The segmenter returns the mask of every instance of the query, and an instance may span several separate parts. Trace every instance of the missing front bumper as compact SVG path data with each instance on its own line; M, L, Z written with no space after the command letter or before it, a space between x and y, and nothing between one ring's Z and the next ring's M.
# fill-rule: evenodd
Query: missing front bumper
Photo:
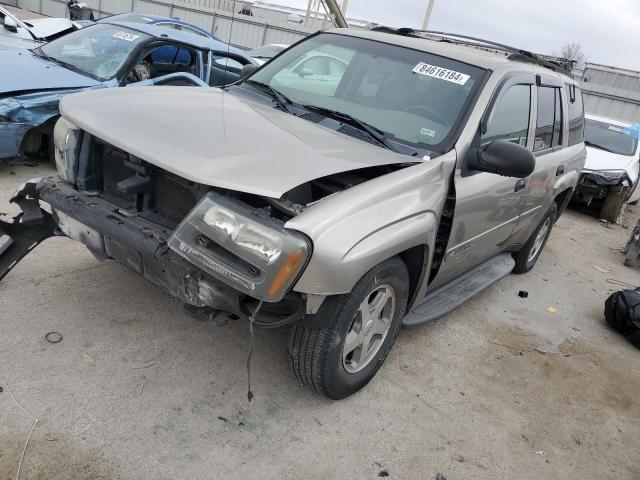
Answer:
M152 222L136 214L121 210L113 204L92 193L78 191L58 177L49 177L25 187L24 194L14 201L23 208L23 213L16 218L30 220L21 227L19 223L0 223L0 237L4 234L10 235L12 242L0 256L0 266L7 264L7 273L23 257L44 239L59 233L81 242L99 259L113 259L135 271L183 302L196 307L208 307L233 314L246 320L257 304L257 300L247 296L213 278L168 248L167 240L172 234L171 229ZM255 320L256 326L275 327L301 320L305 312L305 303L299 294L291 292L282 301L262 308ZM52 206L52 215L40 210L38 198ZM36 208L42 217L37 219Z
M19 205L23 211L8 222L0 220L0 281L30 252L39 244L48 238L57 234L57 225L51 214L40 208L36 187L38 180L31 180L21 186L10 202Z

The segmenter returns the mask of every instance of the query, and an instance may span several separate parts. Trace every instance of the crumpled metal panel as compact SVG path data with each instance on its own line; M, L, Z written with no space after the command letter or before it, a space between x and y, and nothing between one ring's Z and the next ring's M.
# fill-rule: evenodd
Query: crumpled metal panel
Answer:
M59 114L59 101L63 96L87 89L82 87L81 89L68 89L34 93L0 99L0 159L6 159L18 156L21 143L28 130L33 127L41 125Z

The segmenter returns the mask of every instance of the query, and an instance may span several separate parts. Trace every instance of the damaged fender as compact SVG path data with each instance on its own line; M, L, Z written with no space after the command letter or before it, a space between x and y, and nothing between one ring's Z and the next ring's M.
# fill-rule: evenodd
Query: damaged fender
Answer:
M52 215L40 208L39 200L36 188L39 178L27 182L20 187L10 202L19 205L22 211L9 222L0 220L0 282L18 262L43 241L56 234L57 227Z
M29 129L42 125L50 119L59 115L59 101L65 95L79 91L86 90L86 88L49 91L10 97L0 99L0 159L9 159L19 156L22 142Z
M42 125L60 114L59 103L64 96L78 92L119 86L116 81L109 81L97 86L66 89L59 89L8 97L0 98L0 160L19 157L22 143L29 130ZM130 84L126 87L163 85L178 81L195 86L208 87L210 86L198 77L187 72L176 72L159 77Z
M295 291L307 294L322 295L347 294L365 273L376 265L402 252L417 246L425 246L428 257L421 274L421 284L416 288L420 295L425 288L434 250L438 221L442 213L456 159L456 152L452 151L434 159L394 172L351 188L333 197L328 198L288 221L284 226L305 233L314 244L313 255L307 267L294 287Z

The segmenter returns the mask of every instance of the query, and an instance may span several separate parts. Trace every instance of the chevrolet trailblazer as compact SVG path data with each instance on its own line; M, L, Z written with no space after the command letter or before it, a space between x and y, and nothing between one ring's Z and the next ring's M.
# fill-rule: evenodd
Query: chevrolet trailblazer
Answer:
M315 34L289 48L236 84L224 88L148 87L84 92L64 97L54 133L57 176L26 183L13 198L25 211L11 222L0 223L0 279L39 242L57 233L84 243L98 259L116 259L185 303L192 314L212 318L221 313L259 327L291 326L288 357L297 380L318 392L339 400L361 389L380 369L402 325L413 326L439 318L510 272L523 273L533 269L554 225L575 190L585 160L584 117L580 89L562 67L522 50L459 36L383 28L376 31L332 30ZM51 213L39 207L39 201L49 204Z

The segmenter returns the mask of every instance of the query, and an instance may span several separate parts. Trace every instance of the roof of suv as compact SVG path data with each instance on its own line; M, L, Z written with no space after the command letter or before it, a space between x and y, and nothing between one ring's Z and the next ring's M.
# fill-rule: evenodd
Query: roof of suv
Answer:
M348 29L336 29L327 30L329 32L358 37L392 44L439 55L457 60L486 69L495 69L509 65L517 64L531 68L538 68L547 73L559 73L531 63L510 59L504 54L466 45L432 40L428 38L422 37L389 33L377 31ZM567 79L571 79L570 75L562 74Z

